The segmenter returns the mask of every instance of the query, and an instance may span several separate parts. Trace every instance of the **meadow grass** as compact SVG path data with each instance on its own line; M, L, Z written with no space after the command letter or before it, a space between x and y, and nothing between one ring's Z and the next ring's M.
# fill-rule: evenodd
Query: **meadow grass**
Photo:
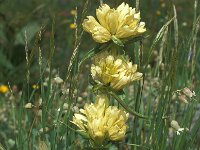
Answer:
M91 147L91 143L77 131L77 127L70 122L74 113L84 106L84 103L93 103L98 86L92 88L92 82L90 77L90 59L108 44L101 45L93 43L87 47L85 46L92 41L87 42L88 35L84 34L82 27L83 20L97 3L87 0L76 7L78 13L74 17L74 22L76 26L74 33L73 49L70 61L67 60L64 77L60 74L59 69L54 67L54 62L57 62L56 54L55 31L56 19L52 14L51 25L51 30L49 38L49 46L42 46L43 35L46 28L42 26L36 33L32 47L28 46L28 35L26 29L23 34L25 51L26 67L23 73L23 84L20 91L15 91L12 86L12 82L8 84L9 92L0 95L0 149L14 149L23 150L34 149L45 150L50 149L54 150L65 149L107 149L111 150L120 149L140 149L167 150L194 149L198 150L200 147L200 135L199 130L200 126L199 103L200 74L199 70L200 58L199 36L198 32L200 27L200 17L198 13L198 0L194 0L193 22L189 35L182 35L180 28L179 17L177 13L177 6L171 1L165 17L165 21L156 34L147 33L143 37L127 43L124 48L131 58L139 67L139 71L143 73L143 79L132 84L124 90L124 93L116 93L106 88L106 92L110 95L112 104L124 109L130 113L128 121L128 130L124 139L119 142L111 142L103 148L95 148ZM35 87L32 86L32 64L35 68L39 77L35 81ZM191 97L184 93L185 86L196 92L196 96L192 95ZM136 8L144 13L148 9L142 10L142 6L143 2L136 1ZM180 127L185 129L177 135L178 128L174 127L173 121L177 121ZM55 78L61 76L64 81L58 82ZM117 4L121 2L117 0Z

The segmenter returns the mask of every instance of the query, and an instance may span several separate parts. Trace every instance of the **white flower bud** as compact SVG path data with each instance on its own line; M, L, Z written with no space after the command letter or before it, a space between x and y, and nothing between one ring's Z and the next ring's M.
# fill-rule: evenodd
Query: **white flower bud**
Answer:
M62 84L64 82L63 79L62 79L59 77L55 77L54 79L55 83L60 84Z
M28 104L25 104L24 108L29 109L34 108L32 107L36 107L31 103L26 103Z
M173 120L171 122L171 127L175 130L177 135L179 135L181 134L179 133L184 131L184 128L181 128L178 123L177 121Z

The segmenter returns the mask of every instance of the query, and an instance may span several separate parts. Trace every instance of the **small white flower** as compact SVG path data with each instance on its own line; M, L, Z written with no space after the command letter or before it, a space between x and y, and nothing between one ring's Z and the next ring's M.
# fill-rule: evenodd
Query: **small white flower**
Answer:
M29 109L34 108L32 107L36 107L31 103L26 103L28 104L25 104L24 108Z
M176 132L177 135L180 135L180 132L182 132L186 129L182 128L179 128Z
M47 127L43 128L42 128L38 131L41 133L43 133L49 131L49 128Z
M60 84L64 82L63 79L62 79L59 77L55 77L54 79L55 83Z
M181 135L179 134L185 130L185 128L181 128L178 123L177 121L173 120L171 122L171 127L175 130L177 135Z

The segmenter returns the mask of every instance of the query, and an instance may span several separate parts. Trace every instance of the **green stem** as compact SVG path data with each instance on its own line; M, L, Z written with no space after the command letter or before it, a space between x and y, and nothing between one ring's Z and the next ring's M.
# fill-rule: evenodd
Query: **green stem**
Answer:
M137 117L149 120L149 117L147 116L145 116L141 114L134 111L129 107L127 105L123 100L112 92L108 92L109 96L110 95L118 101L121 105L123 107L131 114Z

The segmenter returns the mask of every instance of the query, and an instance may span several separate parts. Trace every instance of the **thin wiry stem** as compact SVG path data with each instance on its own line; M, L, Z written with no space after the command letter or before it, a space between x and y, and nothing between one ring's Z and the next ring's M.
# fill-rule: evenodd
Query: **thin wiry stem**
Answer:
M100 0L100 5L103 5L103 0Z
M139 0L136 0L136 12L139 12Z

